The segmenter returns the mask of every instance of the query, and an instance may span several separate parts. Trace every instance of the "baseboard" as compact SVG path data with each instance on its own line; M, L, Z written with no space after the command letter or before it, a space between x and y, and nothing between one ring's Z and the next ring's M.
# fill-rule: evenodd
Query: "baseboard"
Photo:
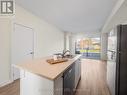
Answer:
M0 83L0 87L2 87L7 85L13 82L13 80L10 80Z

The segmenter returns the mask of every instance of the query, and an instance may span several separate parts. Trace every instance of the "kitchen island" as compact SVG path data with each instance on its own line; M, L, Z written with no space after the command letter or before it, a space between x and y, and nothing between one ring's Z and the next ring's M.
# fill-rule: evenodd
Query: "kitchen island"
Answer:
M80 79L81 75L81 64L80 59L81 55L78 55L71 59L70 59L66 62L55 64L50 64L45 61L51 57L48 57L37 59L30 61L27 62L16 66L16 67L20 69L20 95L73 95L76 88Z

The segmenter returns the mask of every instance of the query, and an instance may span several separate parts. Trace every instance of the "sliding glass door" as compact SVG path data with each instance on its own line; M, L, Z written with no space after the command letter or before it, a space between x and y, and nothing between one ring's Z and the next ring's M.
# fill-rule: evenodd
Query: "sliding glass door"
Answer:
M100 46L101 48L100 43L100 38L85 38L81 39L77 39L77 41L75 43L75 53L78 54L79 54L79 53L83 55L83 58L98 59L100 59Z

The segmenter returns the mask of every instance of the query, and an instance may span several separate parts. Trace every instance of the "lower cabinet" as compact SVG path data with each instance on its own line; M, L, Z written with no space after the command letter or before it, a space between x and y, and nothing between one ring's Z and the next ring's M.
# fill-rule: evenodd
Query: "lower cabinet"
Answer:
M77 60L62 74L57 78L55 80L51 80L37 75L33 73L28 72L24 70L21 70L20 73L20 85L21 83L20 88L20 95L73 95L75 94L75 90L78 84L79 80L81 76L81 63L79 58L78 60Z
M62 83L61 78L58 79L59 84L55 84L56 82L54 84L54 81L47 79L43 77L37 75L33 73L28 72L23 70L21 70L20 73L20 95L55 95L54 92L54 85L58 87L59 86L60 88L62 84L61 85L60 83ZM55 94L58 95L63 95L61 94ZM57 92L55 93L59 93L61 92Z
M63 77L63 95L74 95L75 93L75 91L81 76L81 63L80 59L79 59L75 61L72 66L71 66L64 72Z
M54 80L50 80L45 78L29 72L22 70L20 72L20 79L21 77L20 82L20 95L63 95L63 79L62 75L63 76L62 74L57 78Z
M75 79L75 64L74 64L70 67L68 67L70 68L66 70L63 75L64 75L63 78L63 92L64 90L63 95L74 95Z
M115 69L116 65L116 62L111 61L107 61L107 82L109 90L111 94L111 95L115 95L115 87L116 73L116 67Z
M79 58L76 62L75 60L75 90L77 86L81 76L81 60Z
M57 78L54 82L54 95L63 95L63 77L61 76Z

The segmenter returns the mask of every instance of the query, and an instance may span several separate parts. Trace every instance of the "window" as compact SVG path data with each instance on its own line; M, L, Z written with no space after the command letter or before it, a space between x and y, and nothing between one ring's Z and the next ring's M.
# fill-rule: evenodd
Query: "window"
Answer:
M82 56L86 58L99 59L100 57L100 47L101 49L100 42L100 38L84 38L82 39L78 39L76 42L76 50L75 48L76 52L75 50L76 54L82 53L80 54L84 55Z

